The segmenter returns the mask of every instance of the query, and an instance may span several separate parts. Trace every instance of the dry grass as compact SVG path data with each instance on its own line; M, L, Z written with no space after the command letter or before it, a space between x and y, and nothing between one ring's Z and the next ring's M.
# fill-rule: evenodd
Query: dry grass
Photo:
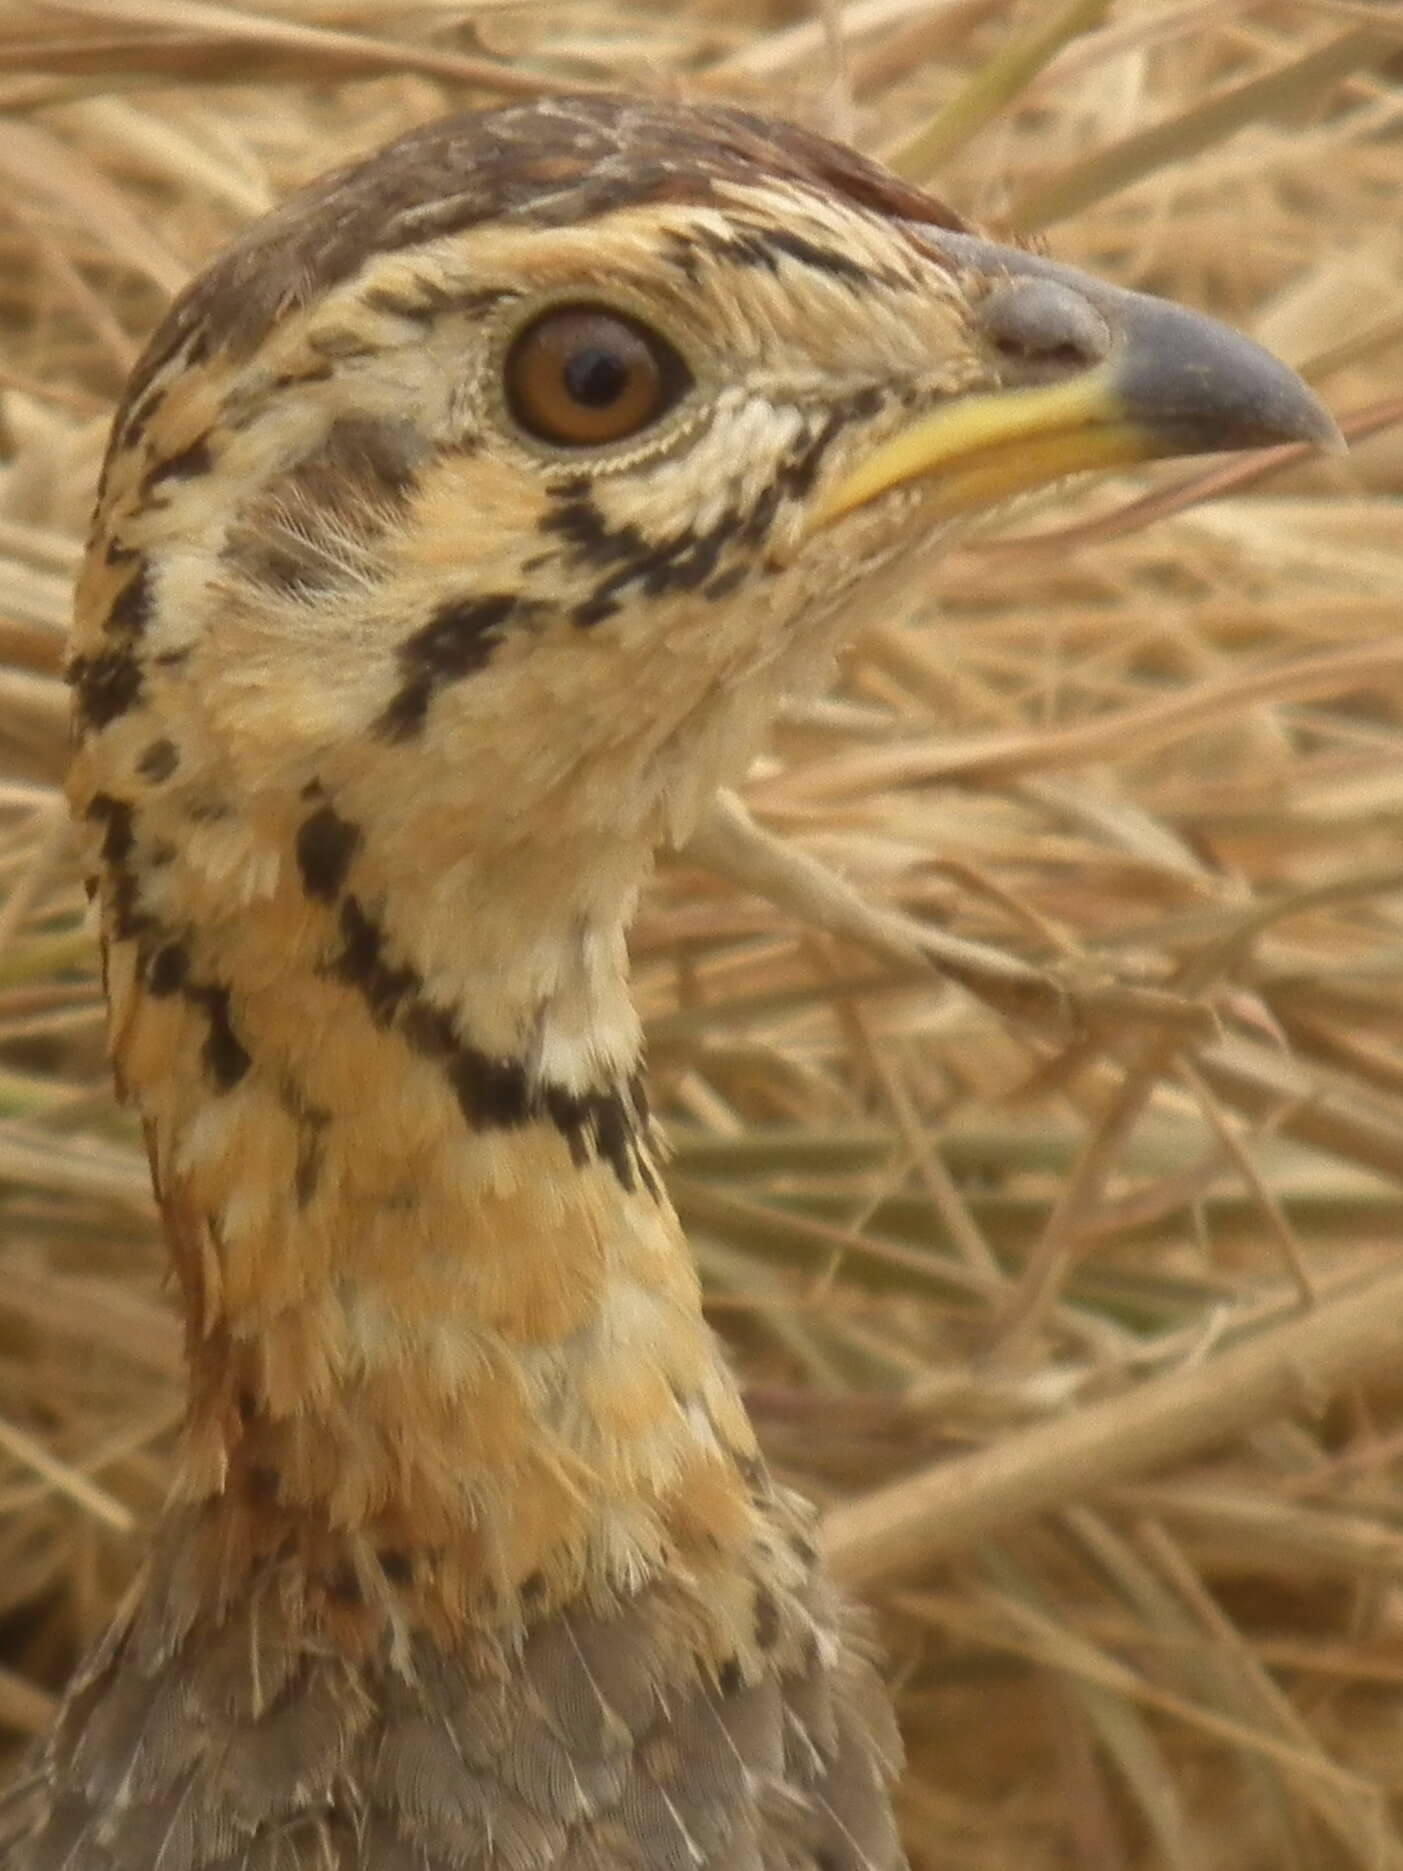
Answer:
M55 780L63 761L62 647L69 585L111 399L168 295L220 240L299 178L453 104L554 84L639 83L769 104L852 134L995 226L1055 227L1057 254L1229 315L1308 370L1360 443L1349 464L1263 460L1103 487L1017 516L1018 541L971 542L895 615L854 616L854 645L831 698L786 720L737 813L659 879L635 939L660 1100L676 1140L675 1188L776 1465L830 1502L837 1562L879 1602L912 1753L904 1810L917 1871L1227 1871L1403 1867L1403 1259L1403 468L1400 311L1403 32L1392 10L1355 0L855 1L845 5L428 0L398 11L377 0L12 0L0 12L0 1722L25 1735L130 1570L160 1490L178 1404L179 1358L137 1140L109 1096L95 968Z

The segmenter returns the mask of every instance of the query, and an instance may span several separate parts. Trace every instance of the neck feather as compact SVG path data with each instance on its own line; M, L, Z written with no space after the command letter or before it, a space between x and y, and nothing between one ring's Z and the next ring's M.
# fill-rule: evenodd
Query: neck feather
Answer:
M564 1601L591 1584L626 1590L659 1569L689 1525L740 1543L749 1536L753 1441L703 1318L691 1259L660 1184L640 1082L638 1029L627 991L624 930L647 850L624 844L576 875L562 850L428 853L398 825L380 848L354 814L313 786L280 809L185 829L178 847L159 822L85 783L81 764L74 788L100 833L112 1035L121 1083L144 1114L156 1183L187 1314L192 1392L176 1493L207 1529L211 1592L226 1601L269 1555L297 1546L308 1593L365 1603L372 1580L413 1572L442 1620L518 1617L526 1600Z

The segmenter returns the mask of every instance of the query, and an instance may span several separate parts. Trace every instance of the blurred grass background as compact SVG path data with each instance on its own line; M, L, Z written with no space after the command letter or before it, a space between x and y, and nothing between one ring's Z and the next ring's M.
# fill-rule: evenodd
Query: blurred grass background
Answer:
M1232 319L1306 371L1357 443L1350 459L1182 465L1031 502L953 554L893 612L854 605L852 645L829 697L790 712L746 788L748 812L661 872L634 945L678 1199L775 1467L829 1504L834 1561L877 1607L912 1756L902 1807L915 1871L1292 1871L1403 1867L1403 639L1403 9L1356 0L594 0L264 0L6 0L0 34L0 1730L18 1749L129 1577L160 1495L179 1404L180 1358L138 1138L108 1089L99 987L60 791L67 709L60 674L70 588L111 403L164 303L212 249L296 182L442 110L555 86L639 86L786 112L883 156L993 230Z

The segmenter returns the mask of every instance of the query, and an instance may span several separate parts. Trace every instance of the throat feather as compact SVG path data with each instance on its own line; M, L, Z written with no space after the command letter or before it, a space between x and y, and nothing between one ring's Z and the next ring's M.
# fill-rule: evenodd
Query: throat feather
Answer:
M543 994L538 929L531 992L465 917L457 947L440 959L424 952L421 928L387 888L370 889L361 836L322 799L290 829L275 886L220 914L194 865L146 893L141 814L124 815L120 868L109 861L104 892L116 1046L124 1085L142 1107L188 1321L193 1386L177 1494L209 1524L223 1594L291 1541L322 1578L328 1546L363 1571L367 1553L431 1550L439 1616L498 1619L530 1588L562 1602L591 1580L631 1588L663 1567L687 1499L718 1493L747 1528L751 1431L703 1318L691 1259L657 1174L619 935L564 918L560 962ZM237 1075L219 1069L236 1046L244 1065Z

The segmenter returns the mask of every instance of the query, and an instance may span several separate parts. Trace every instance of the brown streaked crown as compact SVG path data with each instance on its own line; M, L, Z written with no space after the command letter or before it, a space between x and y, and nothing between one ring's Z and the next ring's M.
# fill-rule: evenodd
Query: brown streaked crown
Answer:
M856 153L800 127L727 106L686 106L624 95L537 100L438 120L308 185L242 235L181 297L129 382L124 402L130 404L159 365L198 325L208 348L252 353L274 322L357 272L369 258L501 219L547 227L578 224L623 207L664 201L706 203L727 183L786 183L841 197L863 210L958 232L969 225L949 207Z

